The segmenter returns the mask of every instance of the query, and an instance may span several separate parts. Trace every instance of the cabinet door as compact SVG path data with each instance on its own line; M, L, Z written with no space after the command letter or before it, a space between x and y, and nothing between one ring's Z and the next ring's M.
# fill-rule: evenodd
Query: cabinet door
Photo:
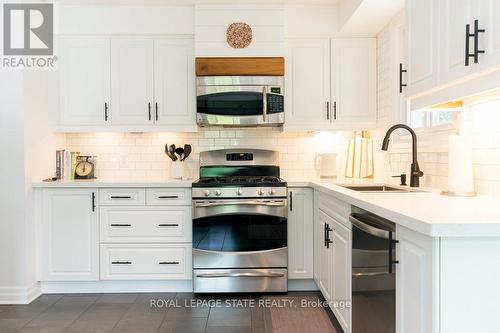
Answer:
M498 19L498 14L500 10L500 2L497 0L480 0L479 16L479 28L484 28L486 33L480 33L479 38L480 42L479 49L485 50L485 54L479 56L479 62L482 70L489 69L500 66L500 22Z
M109 107L110 99L110 43L109 38L103 37L61 37L60 42L60 125L106 125L105 102Z
M396 226L396 237L399 241L396 247L397 260L400 262L396 267L396 333L421 333L438 332L437 326L435 302L435 297L437 297L437 292L434 288L438 285L438 280L435 275L438 267L437 263L437 240L402 227Z
M331 94L332 112L331 120L334 125L349 129L355 129L360 126L365 127L375 126L376 122L376 107L377 103L376 96L376 38L356 38L354 39L332 39L332 90Z
M328 301L333 300L333 295L332 291L333 285L333 264L334 256L333 251L334 251L332 243L326 246L324 238L322 238L322 245L320 249L319 258L320 271L319 272L319 287L324 297ZM318 212L318 231L323 237L327 237L325 235L327 227L332 228L334 223L335 223L333 219L322 211L320 209ZM330 231L329 233L331 238L332 231Z
M97 191L93 189L48 189L43 191L42 198L42 220L41 230L42 252L42 281L61 281L94 280L99 280L99 248L98 215L97 209L94 205L97 201Z
M154 43L155 56L154 60L155 64L154 74L155 78L155 120L157 124L166 125L195 125L195 105L194 82L194 60L193 39L156 39Z
M351 231L339 222L335 221L333 225L333 281L333 299L340 304L336 305L332 309L337 319L346 333L351 331L351 317L350 306L346 306L351 302L352 297L351 280L351 256L352 238Z
M436 86L438 81L438 52L439 12L439 1L431 0L406 0L408 55L408 83L407 98L426 91Z
M112 121L114 125L140 125L151 124L153 120L154 105L153 96L153 39L129 38L120 38L118 37L111 40L111 75L112 97Z
M318 130L331 128L328 111L330 98L330 44L329 39L294 39L287 41L286 64L286 97L285 106L286 118L285 123L286 129L295 130Z
M309 188L289 188L290 194L288 221L288 275L290 279L308 279L313 278L313 190Z
M440 84L459 79L475 72L479 69L478 65L474 63L471 57L469 66L465 66L465 55L466 27L467 23L471 25L471 32L473 32L473 23L474 19L477 14L477 0L442 0L440 3L440 34L441 38L440 45ZM470 45L469 52L472 53L474 49L474 43L473 38L469 38Z

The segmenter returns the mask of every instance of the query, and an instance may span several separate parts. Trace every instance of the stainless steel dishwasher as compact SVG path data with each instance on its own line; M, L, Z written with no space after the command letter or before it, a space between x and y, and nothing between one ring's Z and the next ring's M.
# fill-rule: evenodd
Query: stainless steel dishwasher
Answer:
M397 241L393 239L395 228L395 224L383 218L354 207L350 219L352 227L352 333L395 333L395 266L395 246Z

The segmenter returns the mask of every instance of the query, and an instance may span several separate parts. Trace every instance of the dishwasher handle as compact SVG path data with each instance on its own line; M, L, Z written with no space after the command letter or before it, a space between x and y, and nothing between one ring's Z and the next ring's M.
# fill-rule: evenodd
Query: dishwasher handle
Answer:
M387 239L389 239L392 231L376 227L370 224L369 223L367 218L367 222L361 220L360 217L362 217L358 214L353 213L349 216L349 220L352 224L352 225L361 230L367 233L376 237ZM373 218L369 219L373 221Z

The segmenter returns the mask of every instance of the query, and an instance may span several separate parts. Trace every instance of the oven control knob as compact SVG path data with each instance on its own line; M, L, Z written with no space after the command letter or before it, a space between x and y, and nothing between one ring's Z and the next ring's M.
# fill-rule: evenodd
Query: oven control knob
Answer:
M243 194L243 190L241 188L236 191L237 195L242 195Z
M210 195L210 191L208 190L204 190L203 192L205 196L209 196Z
M261 189L259 189L257 193L259 195L264 195L264 191Z
M220 196L221 195L221 191L219 190L215 190L215 194L216 196Z
M269 194L271 195L275 195L276 194L276 190L272 188L272 189L269 190Z

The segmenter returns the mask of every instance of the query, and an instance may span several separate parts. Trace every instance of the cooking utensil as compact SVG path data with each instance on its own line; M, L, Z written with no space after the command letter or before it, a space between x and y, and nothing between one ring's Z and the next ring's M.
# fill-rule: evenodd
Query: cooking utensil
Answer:
M176 149L174 144L173 144L169 146L169 152L171 155L171 157L173 161L177 161L177 157L175 155L175 151Z
M184 161L190 154L192 150L192 149L191 145L187 144L185 144L184 147L184 155L181 160L182 161Z
M184 153L184 149L181 147L179 147L175 149L175 153L179 155L179 158L182 162L182 157Z
M175 161L175 158L177 157L173 156L172 155L169 150L168 144L166 144L165 147L165 152L168 157L173 161Z

